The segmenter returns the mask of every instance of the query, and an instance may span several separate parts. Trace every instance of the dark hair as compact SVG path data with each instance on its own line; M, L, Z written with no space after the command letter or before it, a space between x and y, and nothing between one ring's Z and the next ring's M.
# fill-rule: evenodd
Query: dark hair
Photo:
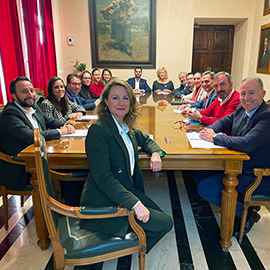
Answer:
M99 72L101 71L97 68L93 68L95 69L92 69L91 74L93 75L95 71L99 71Z
M202 76L210 75L210 76L213 81L215 73L212 71L206 71L202 73Z
M134 68L134 71L136 71L136 69L140 69L142 72L142 67L138 66Z
M63 84L65 88L64 82L61 78L57 77L51 77L48 82L47 88L48 94L47 99L53 104L57 111L58 111L65 114L69 111L69 106L68 99L66 95L66 91L64 97L58 102L53 93L53 86L55 82L59 80L63 83Z
M104 80L103 77L105 71L106 71L110 74L111 80L112 78L112 73L110 69L106 68L105 67L102 71L101 77L103 81Z
M92 75L90 71L86 70L82 72L81 75L81 81L83 79L83 75L86 73L90 74L91 78L92 81Z
M27 81L31 83L33 82L28 78L26 77L18 77L16 78L11 82L9 87L10 91L11 94L15 94L15 91L16 83L20 81Z
M100 118L102 118L108 109L105 100L108 100L108 97L112 87L115 86L121 86L125 88L127 92L128 96L130 100L130 107L129 111L124 117L124 121L130 129L133 129L136 122L137 114L138 116L137 109L137 104L136 97L131 87L126 81L117 79L114 79L109 82L106 85L103 91L102 90L101 100L96 110L99 117Z
M191 72L190 72L186 74L186 78L187 77L190 75L195 75Z
M69 84L70 84L72 78L75 78L73 77L80 79L81 81L81 77L77 74L73 73L69 74L68 74L66 79L66 83Z
M231 76L228 72L222 71L219 72L214 75L214 79L222 75L225 75L228 80L229 83L231 83Z

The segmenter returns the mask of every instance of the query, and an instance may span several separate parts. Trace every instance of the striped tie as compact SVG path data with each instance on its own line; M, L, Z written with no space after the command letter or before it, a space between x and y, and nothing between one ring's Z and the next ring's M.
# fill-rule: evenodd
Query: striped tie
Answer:
M242 132L242 131L246 124L249 118L250 117L246 114L242 120L239 126L235 135L238 136L240 136Z

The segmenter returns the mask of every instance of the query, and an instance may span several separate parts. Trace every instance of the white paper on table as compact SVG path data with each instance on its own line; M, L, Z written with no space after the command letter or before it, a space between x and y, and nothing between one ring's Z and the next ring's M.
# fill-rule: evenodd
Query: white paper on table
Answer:
M82 116L81 120L94 120L98 119L98 116L96 115L85 115L83 116Z
M179 110L175 109L172 111L176 114L178 114L182 113L183 110Z
M61 137L86 137L88 130L76 130L74 134L69 134L61 135Z
M152 134L148 134L150 139L154 140L154 139Z
M199 136L199 132L187 132L186 135L193 149L194 148L201 148L205 149L216 148L226 148L226 147L215 145L211 142L209 142L200 138Z

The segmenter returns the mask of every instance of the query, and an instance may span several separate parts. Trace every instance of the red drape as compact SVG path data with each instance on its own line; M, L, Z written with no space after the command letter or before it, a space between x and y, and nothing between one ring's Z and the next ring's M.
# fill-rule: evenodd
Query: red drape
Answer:
M4 104L2 93L1 84L0 87L0 104Z
M24 76L25 74L22 49L20 38L20 33L18 21L18 16L17 12L16 1L12 0L3 1L1 0L0 3L0 8L1 12L0 19L0 48L3 70L5 80L6 90L8 101L12 100L9 90L9 85L12 80L18 76ZM3 103L2 95L0 93L0 103Z
M32 80L33 84L35 88L40 88L44 90L45 96L47 93L47 85L48 79L52 76L56 76L56 61L54 45L53 26L52 19L51 4L51 0L44 0L40 1L40 5L42 21L42 28L43 44L41 44L39 31L38 18L37 2L32 0L22 0L23 12L28 51L29 64L30 76Z

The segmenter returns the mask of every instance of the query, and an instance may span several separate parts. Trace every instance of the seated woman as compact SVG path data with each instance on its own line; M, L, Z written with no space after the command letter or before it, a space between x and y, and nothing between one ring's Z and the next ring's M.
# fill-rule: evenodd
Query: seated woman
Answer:
M172 221L171 217L164 213L144 192L143 179L138 163L138 146L151 156L150 163L150 168L155 172L160 171L162 167L161 159L159 153L163 153L159 146L151 139L140 131L134 128L137 114L136 98L130 85L126 82L122 80L113 80L107 84L102 94L100 103L97 108L97 113L100 119L90 126L86 140L86 151L90 170L87 181L84 187L81 199L81 205L93 207L104 207L121 205L130 210L134 209L137 221L144 230L146 234L147 252L172 228ZM120 217L103 220L81 220L81 227L86 229L114 235L123 238L129 229L127 217Z
M91 85L89 86L90 94L93 99L98 99L100 96L104 88L104 86L101 82L101 74L100 70L95 68L95 69L92 70L92 76L93 80Z
M104 68L101 75L102 79L101 77L101 83L102 81L103 85L106 85L112 78L112 73L110 69L106 68Z
M53 117L62 121L66 121L70 119L75 119L79 120L86 113L83 107L74 103L67 98L64 83L62 79L58 77L53 77L49 79L47 88L48 94L47 98L41 103L40 107L43 113L47 114L48 116Z
M172 92L173 89L174 91L174 86L172 81L168 79L168 75L167 71L165 67L162 67L157 70L157 72L158 80L155 80L152 87L152 91L158 94L168 94Z
M92 99L91 95L90 94L89 86L91 85L92 81L92 76L90 72L91 71L86 70L82 72L81 77L81 82L82 84L81 89L79 93L80 96L86 99Z

